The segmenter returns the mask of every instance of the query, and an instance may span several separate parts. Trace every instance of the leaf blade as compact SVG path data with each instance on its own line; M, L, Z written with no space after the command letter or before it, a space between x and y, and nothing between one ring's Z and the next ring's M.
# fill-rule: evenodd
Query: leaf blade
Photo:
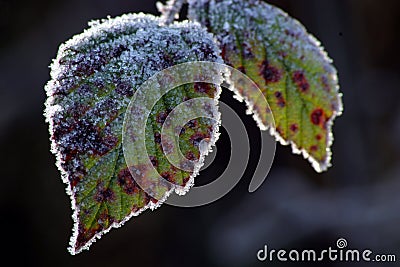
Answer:
M111 228L119 227L130 218L137 215L146 209L157 207L157 202L139 187L133 178L126 164L122 149L122 125L125 111L136 89L145 81L159 71L169 66L185 62L202 60L213 61L220 61L219 52L210 34L198 25L187 23L176 23L169 26L160 26L160 20L150 15L128 15L92 23L90 28L60 46L58 54L51 67L51 79L46 86L47 99L45 113L51 134L52 152L57 156L57 165L67 186L67 193L71 195L74 224L74 231L71 238L69 251L73 254L79 253ZM154 132L151 128L156 124L153 116L147 123L150 135L148 139L154 141ZM155 105L154 116L166 111L166 105ZM177 103L168 95L161 99L172 106ZM172 165L164 160L164 169L171 169ZM218 97L216 88L213 88L211 97ZM182 179L177 182L184 185L187 181ZM196 152L197 147L191 147L192 152ZM156 160L163 160L160 153ZM182 92L183 87L175 89ZM189 90L194 90L193 84Z
M315 170L319 172L324 171L330 166L331 153L330 148L333 141L331 130L334 119L342 113L342 104L336 71L331 60L315 38L309 34L301 24L278 8L258 0L245 0L220 1L208 0L200 1L190 0L189 5L189 18L202 24L215 34L222 50L222 57L227 64L242 71L255 81L262 91L270 106L275 119L276 129L270 128L271 133L284 145L291 144L294 153L300 153L311 162ZM263 126L267 126L266 114L270 111L260 110L257 104L257 100L244 89L233 84L233 89L239 96L249 100L248 104L261 119Z

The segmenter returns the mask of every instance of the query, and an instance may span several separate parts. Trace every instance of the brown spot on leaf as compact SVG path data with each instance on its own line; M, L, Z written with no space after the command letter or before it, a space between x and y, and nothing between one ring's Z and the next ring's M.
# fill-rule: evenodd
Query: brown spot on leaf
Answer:
M195 84L194 82L194 90L198 93L205 94L211 98L213 98L216 91L212 84L200 82L196 82Z
M207 132L206 134L204 133L196 133L192 135L189 140L193 145L197 147L197 145L198 147L200 143L204 138L204 140L210 138L210 136Z
M162 177L168 181L172 183L175 183L176 181L174 174L171 172L164 172L160 174L161 176Z
M72 168L69 166L65 166L68 164L63 164L63 168L68 171L69 174L68 177L70 183L71 189L75 187L87 173L86 169L84 168L83 163L79 161L79 165L77 166L76 167L73 163L73 171Z
M167 111L161 111L161 112L157 114L156 121L161 124L163 124L167 118L169 114L170 112L171 114L171 109L167 109Z
M279 125L276 129L277 133L281 136L283 137L283 131L281 127Z
M317 136L316 134L316 140L320 141L321 139L322 141L322 135L318 134Z
M109 214L108 213L107 211L103 211L100 215L98 221L97 221L101 226L101 228L104 228L111 224L115 221L115 218Z
M149 158L152 164L155 168L157 168L159 163L157 158L154 156L149 156Z
M174 55L169 54L168 52L164 51L164 54L163 52L161 63L163 68L167 68L173 66L174 62ZM167 42L168 44L168 41Z
M100 186L99 188L98 186L96 193L94 197L94 200L99 203L104 202L110 202L115 200L115 195L113 191L109 188L104 188Z
M246 70L245 70L244 66L240 66L236 69L238 70L244 74L246 74Z
M101 226L98 224L94 224L92 228L89 229L85 227L82 223L79 223L78 230L78 234L75 246L76 251L77 250L83 247L94 235L102 230Z
M121 56L122 53L127 50L127 47L125 45L121 44L119 44L119 45L113 48L112 49L110 53L110 58L113 58Z
M199 124L197 120L195 119L188 121L186 125L190 128L192 128L192 129L198 126Z
M186 185L190 179L190 176L188 175L184 177L183 178L183 185Z
M286 103L286 102L281 92L277 91L276 93L275 91L275 96L277 99L277 105L282 108L285 107Z
M83 119L76 121L67 118L54 125L54 132L52 137L55 141L60 142L63 137L68 136L68 141L64 143L63 160L70 160L78 154L92 153L101 156L105 154L115 147L118 142L118 138L112 135L109 126L102 129L93 125L87 120Z
M74 118L74 120L78 121L82 116L83 115L87 112L90 107L89 105L85 105L80 103L74 103L73 105L68 108L66 112L67 116L70 116Z
M133 178L128 168L125 168L118 173L117 182L126 194L131 195L139 192L139 188L140 189L136 182Z
M320 125L323 121L323 117L324 113L322 109L316 109L312 112L311 117L311 122L315 125Z
M134 92L133 93L133 88L131 84L125 81L122 81L119 79L116 84L116 88L115 89L116 93L122 96L132 97Z
M298 125L296 124L292 124L291 126L290 124L290 129L293 133L297 133L299 129Z
M194 161L199 159L199 155L195 155L192 151L188 151L185 156L188 160L190 160Z
M279 82L281 80L282 76L282 74L280 70L273 66L269 64L270 63L266 60L264 60L261 65L260 68L260 73L263 77L266 83L266 84Z
M303 71L295 71L293 74L292 78L293 82L294 82L301 92L306 92L310 87L310 86L305 76Z
M155 132L154 135L154 139L155 143L160 144L161 144L161 134L157 132Z

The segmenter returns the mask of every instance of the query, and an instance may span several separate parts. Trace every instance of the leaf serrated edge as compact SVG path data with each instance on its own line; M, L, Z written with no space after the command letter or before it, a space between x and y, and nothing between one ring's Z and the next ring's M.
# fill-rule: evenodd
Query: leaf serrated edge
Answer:
M331 166L331 162L332 154L331 147L333 144L334 138L332 133L332 129L334 121L337 117L341 116L343 112L342 93L339 93L339 86L337 86L337 100L338 106L337 110L334 110L331 117L326 124L328 136L327 137L327 156L325 162L320 162L313 158L305 149L301 149L296 145L294 141L288 141L283 138L274 127L271 127L271 125L265 125L262 121L261 117L258 113L254 108L254 103L248 99L248 97L241 95L234 85L234 82L228 81L229 89L235 94L234 97L236 99L240 102L245 102L247 109L245 113L252 116L260 130L265 131L269 131L270 135L274 137L280 144L284 146L291 145L292 153L295 154L301 155L310 162L315 171L319 173L326 171Z
M227 81L229 85L228 89L234 93L234 98L240 102L244 101L247 107L246 114L251 115L260 129L263 131L269 131L270 135L274 137L281 145L285 146L290 145L293 154L301 155L310 162L315 171L319 173L326 171L331 166L332 153L331 148L333 144L334 138L332 133L332 129L335 119L343 114L344 109L342 100L343 94L339 92L340 87L338 82L337 69L333 66L333 62L319 40L314 35L310 34L301 22L288 14L288 13L277 7L267 3L261 2L264 5L269 8L273 8L278 14L289 19L298 27L303 31L309 43L317 49L323 61L329 64L331 73L329 73L336 84L334 89L335 91L337 108L333 111L332 115L326 123L326 127L328 135L326 143L327 149L326 151L327 155L324 162L320 162L315 159L308 153L306 149L301 149L292 141L287 141L279 134L275 128L264 124L260 116L254 108L254 103L248 99L248 97L241 95L237 89L236 89L233 81ZM199 19L192 15L195 21ZM216 40L220 47L221 47L221 43L217 40ZM194 5L190 1L188 5ZM207 2L210 0L201 0ZM212 0L211 3L215 3Z
M51 151L56 157L56 165L61 174L62 182L67 185L65 189L68 196L70 196L71 203L71 207L73 211L72 220L73 218L73 226L72 235L69 242L68 250L72 256L78 254L84 250L89 250L90 246L113 228L120 228L129 220L133 217L139 215L147 209L154 210L162 205L173 191L179 195L183 195L187 193L194 184L194 178L198 175L201 168L204 164L205 157L211 152L213 147L219 138L219 128L221 124L221 115L218 109L218 103L222 89L220 85L216 85L216 92L213 100L216 108L213 108L213 116L216 122L213 126L211 137L205 150L200 150L200 157L198 163L194 165L194 170L185 186L186 187L172 188L166 192L163 198L156 203L150 202L136 212L132 212L128 215L120 222L114 222L105 229L96 234L83 246L78 249L75 248L79 231L79 221L78 216L80 211L79 207L76 203L73 190L71 190L68 178L68 174L62 166L62 154L58 151L56 142L52 138L52 134L54 131L54 121L51 119L55 112L59 111L63 108L59 105L51 105L53 98L51 95L45 103L45 112L46 122L49 123L49 127L51 146ZM51 86L50 82L45 86L48 91Z

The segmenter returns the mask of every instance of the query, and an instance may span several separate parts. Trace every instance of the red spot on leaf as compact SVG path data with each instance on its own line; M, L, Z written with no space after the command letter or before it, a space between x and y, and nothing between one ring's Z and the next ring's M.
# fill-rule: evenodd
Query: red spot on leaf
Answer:
M92 153L101 156L105 154L115 147L118 142L118 138L112 135L110 127L108 125L103 129L93 125L88 120L82 119L77 121L66 118L65 120L61 120L59 123L54 125L54 132L52 138L57 142L64 143L63 160L67 161L72 159L78 154ZM60 140L68 136L67 142Z
M245 70L244 66L241 66L236 69L245 74L246 74L246 70Z
M215 89L211 84L200 82L196 82L198 83L194 83L194 90L198 93L200 93L205 94L211 98L213 98L216 90Z
M317 109L313 111L311 115L311 122L315 125L320 125L323 121L323 117L324 113L322 109Z
M128 168L125 168L118 173L118 178L117 182L126 194L131 195L139 192L139 188L140 189L136 182L132 176Z
M95 201L100 203L103 202L110 202L115 200L115 195L113 191L109 188L106 188L100 187L96 189L98 190L97 191L94 197Z
M188 121L186 125L190 128L192 128L192 129L198 126L199 124L197 120L195 119Z
M94 224L90 229L85 227L81 222L78 227L78 234L75 246L76 251L77 250L83 247L94 235L102 230L101 225L97 224Z
M273 66L269 64L270 63L266 60L264 60L261 65L260 68L260 73L263 77L266 83L266 84L279 82L281 80L282 76L282 74L280 70Z
M183 184L186 185L190 179L190 176L188 175L184 177L183 178Z
M282 108L285 107L286 103L281 92L277 91L276 93L275 91L275 96L277 99L277 105Z
M192 135L189 140L193 145L197 147L203 139L205 140L210 138L210 134L208 133L204 134L206 133L196 133Z
M72 162L67 161L67 162L62 163L62 167L70 174L68 177L70 184L71 189L73 189L82 179L87 173L87 172L83 164L80 160L76 161L75 162L75 163L78 162L78 164L77 166Z
M321 139L322 141L322 135L318 134L317 136L316 134L316 140L320 141Z
M125 81L121 81L119 78L116 83L116 90L115 88L116 93L122 96L132 97L134 92L131 84Z
M88 105L84 105L80 103L74 103L71 107L70 106L66 112L68 117L69 116L70 116L74 118L74 120L78 121L81 116L87 112L87 110L91 107Z
M317 150L318 152L318 146L316 145L314 145L310 147L310 151L316 152Z
M104 155L114 147L115 147L118 142L118 138L114 136L110 135L109 135L102 137L102 148L101 146L99 150L94 150L94 153L98 155L102 156Z
M103 211L100 215L98 221L97 221L101 227L102 228L104 228L111 224L115 221L115 218L110 215L107 211Z
M297 124L293 124L290 126L290 130L294 133L298 132L299 128Z
M185 156L188 160L190 160L194 161L199 159L199 156L195 155L192 151L188 151Z
M294 72L292 77L293 81L299 89L302 92L306 92L310 87L310 86L305 76L303 71L297 71L295 72Z
M278 126L276 129L277 133L281 136L283 136L283 132L282 128Z
M154 139L155 143L160 144L161 144L161 134L157 132L155 133L154 134Z
M162 177L168 181L172 183L175 183L176 182L175 175L171 172L164 172L160 174L161 176Z
M152 164L155 168L157 168L159 163L157 158L154 156L149 156L149 158Z
M158 113L156 117L156 121L161 124L163 124L165 121L168 115L166 112L161 112L159 113Z

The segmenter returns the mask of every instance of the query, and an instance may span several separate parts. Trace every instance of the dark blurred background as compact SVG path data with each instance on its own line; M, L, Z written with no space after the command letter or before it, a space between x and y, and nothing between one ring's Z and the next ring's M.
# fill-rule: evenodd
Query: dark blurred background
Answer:
M24 1L0 0L0 137L2 174L0 189L2 261L10 257L13 266L251 266L268 265L257 261L255 253L266 244L271 248L326 249L342 237L348 240L350 248L370 249L377 253L396 254L400 261L400 104L400 55L399 51L400 35L400 0L278 0L270 1L300 20L325 46L339 71L345 109L343 116L337 119L334 127L333 166L327 173L316 174L305 159L291 154L289 147L278 146L276 158L267 180L259 190L252 194L246 191L258 159L260 137L256 125L249 116L242 115L251 137L252 155L246 174L237 187L222 199L209 205L197 208L178 208L164 205L153 213L148 211L126 223L121 229L113 230L92 246L90 250L75 256L68 255L67 248L72 226L70 201L55 165L55 158L49 151L48 131L42 115L45 97L43 86L49 78L48 66L55 55L59 44L86 28L88 20L138 11L156 14L155 1L116 0ZM217 160L197 179L200 183L214 176L226 165L229 138L224 134L218 144ZM244 115L245 106L231 100L231 92L224 92L222 99ZM364 263L345 264L325 262L323 266L365 266ZM275 261L268 266L287 266ZM308 266L312 265L296 263L290 266ZM388 264L376 264L373 266L399 266Z

